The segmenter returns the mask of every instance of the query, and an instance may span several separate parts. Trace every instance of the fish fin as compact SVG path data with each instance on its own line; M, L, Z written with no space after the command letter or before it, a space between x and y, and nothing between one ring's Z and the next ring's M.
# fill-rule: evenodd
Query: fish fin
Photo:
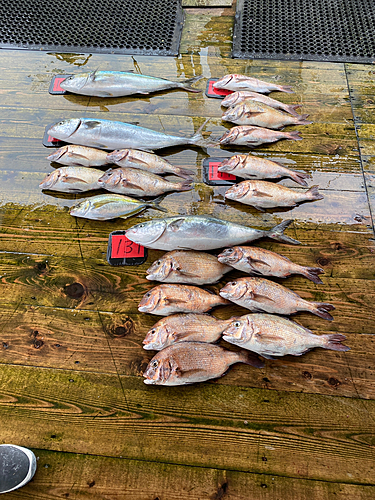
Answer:
M266 111L258 111L254 112L250 111L248 111L244 113L244 116L250 118L255 117L264 113Z
M123 187L133 189L137 189L143 191L145 190L141 187L142 186L130 182L125 179L122 179L121 183Z
M303 139L300 134L302 133L299 131L292 131L288 133L287 132L288 136L286 138L289 140L303 140Z
M262 207L256 205L252 205L253 207L262 212L265 212L265 209Z
M322 347L326 349L328 349L336 351L347 351L351 349L347 346L341 344L341 342L345 340L346 336L339 334L330 334L326 335L323 335L324 339L326 340L326 344L321 346Z
M184 90L196 93L198 93L202 92L202 90L196 89L189 86L200 80L203 78L203 75L199 75L181 82L179 87L183 89Z
M186 303L186 300L182 299L174 298L170 297L172 298L165 298L164 300L165 304L177 304Z
M268 335L264 333L256 333L255 336L255 338L262 341L262 342L271 343L275 341L283 341L284 339L284 338L279 336L273 335Z
M113 94L109 92L103 91L96 91L96 96L99 97L113 97Z
M190 169L188 169L181 167L175 167L176 169L174 173L176 175L180 177L184 178L188 180L192 180L191 179L194 174Z
M277 359L273 356L266 354L263 352L262 351L261 356L269 360L274 360Z
M251 299L260 303L264 303L275 302L271 297L267 296L261 294L253 293L253 299Z
M305 195L309 198L307 199L315 200L319 200L324 198L324 196L318 192L319 185L314 185L307 191L306 191Z
M290 170L290 177L296 182L301 185L306 186L308 185L305 179L311 178L311 175L301 171Z
M285 243L297 244L301 244L301 243L283 234L284 230L294 221L291 219L288 220L284 221L265 233L267 234L266 235L271 238Z
M67 183L71 183L80 182L88 184L88 182L80 178L78 178L71 176L67 176L62 178L62 182Z
M162 211L167 213L168 211L166 208L158 206L161 202L166 196L166 194L164 194L154 199L153 201L147 202L147 206L156 210Z
M304 267L302 273L304 276L312 281L317 284L321 284L323 283L321 279L320 279L318 275L324 273L324 270L320 268L306 267Z
M196 373L202 373L202 369L196 369L182 370L181 368L177 368L175 371L176 375L181 379L188 378L195 374ZM189 383L193 383L191 382L186 382Z
M184 219L182 218L178 218L180 219L175 220L168 225L168 228L174 232L180 229L180 228L184 222Z
M181 275L183 276L190 277L201 277L201 275L200 274L196 274L185 271L182 270L177 268L178 269L173 269Z
M294 93L293 88L290 86L278 86L278 90L283 92L290 93Z
M253 195L259 197L268 197L272 198L274 196L272 195L255 189L254 191L253 189Z
M242 362L248 365L252 366L256 368L262 368L265 366L264 362L260 360L258 356L255 353L243 350L243 351L238 352L239 356L238 362Z
M93 129L101 126L101 122L93 120L86 120L88 121L84 121L84 126L89 129Z
M271 266L267 263L266 262L261 260L262 259L256 259L249 257L248 257L245 259L251 267L252 263L257 263L262 264L270 268Z
M333 320L333 317L327 312L335 309L335 308L332 304L316 302L314 302L313 304L312 302L313 308L309 311L324 319L331 321Z

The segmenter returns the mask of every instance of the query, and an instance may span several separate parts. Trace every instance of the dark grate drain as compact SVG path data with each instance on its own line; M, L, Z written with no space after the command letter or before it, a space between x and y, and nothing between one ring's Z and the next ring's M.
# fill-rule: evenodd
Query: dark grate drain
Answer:
M340 62L374 63L375 59L375 5L374 0L237 0L232 56L240 58L255 58L290 60L310 60Z
M183 12L180 0L69 0L60 0L54 3L49 0L0 0L0 48L43 50L62 52L118 53L125 54L160 55L177 55L183 26Z

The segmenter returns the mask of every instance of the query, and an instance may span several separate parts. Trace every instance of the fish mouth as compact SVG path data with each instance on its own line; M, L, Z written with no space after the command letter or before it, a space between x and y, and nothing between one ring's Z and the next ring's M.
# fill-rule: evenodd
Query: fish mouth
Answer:
M150 385L155 385L156 382L154 380L146 378L144 381L145 384Z

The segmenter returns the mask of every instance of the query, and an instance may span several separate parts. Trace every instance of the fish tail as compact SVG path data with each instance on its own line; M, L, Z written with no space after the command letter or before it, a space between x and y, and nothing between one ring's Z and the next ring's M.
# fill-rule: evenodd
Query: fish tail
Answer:
M262 368L266 365L265 364L255 353L243 350L237 353L239 356L238 362L242 362L248 365L252 366L256 368Z
M318 275L324 273L324 270L320 268L306 267L304 267L302 273L304 276L312 281L317 284L321 284L323 283L321 279L320 279Z
M189 169L184 168L180 167L175 167L175 175L184 178L188 180L191 180L192 176L194 175L192 171Z
M345 340L346 338L347 337L341 334L329 334L327 335L323 335L321 336L324 343L321 347L332 350L337 351L345 351L343 352L350 350L350 349L351 348L340 343Z
M312 121L308 121L307 119L309 115L308 114L304 114L302 115L298 115L299 120L298 121L296 124L301 125L305 125L313 123Z
M204 122L199 128L196 133L192 136L190 140L190 144L196 145L205 148L209 147L211 145L208 140L204 139L204 138L201 132L210 119L211 118L207 118Z
M286 139L291 140L303 140L303 139L300 134L302 133L299 131L292 131L287 133L286 132L287 136Z
M295 110L299 108L303 105L299 104L295 104L297 105L289 105L284 108L287 109L287 112L292 115L298 117L301 115Z
M192 189L192 180L190 179L176 184L176 189L178 189L180 191L186 191Z
M324 319L331 321L333 320L333 317L330 315L328 311L332 311L336 308L332 305L327 303L314 302L310 302L311 306L310 312Z
M284 221L271 229L270 230L265 232L265 235L273 239L286 243L297 244L301 244L300 242L287 236L283 234L284 230L294 221L291 219Z
M198 93L202 92L202 90L196 89L191 87L191 85L203 78L203 75L200 75L186 80L182 82L180 82L180 88L182 88L184 90L196 93Z
M313 185L305 194L307 198L308 196L308 199L315 200L319 200L324 198L324 196L318 192L319 185Z
M290 93L294 93L293 88L290 86L278 86L278 90L283 92Z
M147 206L160 211L165 212L167 213L168 211L166 208L162 207L159 205L161 202L166 196L166 194L164 194L147 203Z
M296 182L301 185L306 186L308 185L305 179L311 178L311 175L301 171L290 170L290 177Z

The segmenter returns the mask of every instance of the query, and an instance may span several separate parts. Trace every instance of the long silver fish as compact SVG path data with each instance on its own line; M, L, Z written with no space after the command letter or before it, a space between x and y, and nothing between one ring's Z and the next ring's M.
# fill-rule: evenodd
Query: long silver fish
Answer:
M67 142L102 149L112 150L124 148L132 148L146 151L150 151L177 145L194 145L204 147L208 145L200 132L201 128L205 125L206 121L192 138L169 135L127 123L93 118L75 118L63 120L55 124L48 130L48 134L52 137Z
M225 132L219 141L221 145L234 144L242 146L254 147L266 143L270 143L278 141L282 139L293 140L302 140L302 138L299 131L294 131L288 132L272 130L267 128L252 126L236 126Z
M99 178L103 175L102 171L96 169L76 166L60 167L47 175L39 185L40 189L45 189L62 192L71 193L79 193L91 190L100 189L101 187L98 183Z
M253 91L260 93L268 93L272 91L279 91L289 93L294 93L291 86L281 86L273 83L267 82L254 78L250 77L246 75L234 74L227 74L214 83L212 87L219 89L224 89L236 91L246 90Z
M223 339L228 342L243 348L257 353L266 358L271 359L275 356L282 356L289 355L298 356L303 354L316 347L338 351L348 351L350 348L340 343L346 339L345 335L338 334L316 335L311 331L288 319L274 315L266 314L249 314L236 318L232 318L232 323L227 327L223 333Z
M76 145L67 145L60 148L48 156L47 159L64 165L91 167L96 166L102 166L111 163L107 158L107 152L94 148Z
M168 212L165 208L158 206L164 197L164 195L152 201L148 202L114 194L104 194L88 198L70 209L70 215L95 220L108 220L116 218L121 218L126 219L148 208L152 208L159 211Z
M189 180L193 175L193 171L191 170L176 166L173 165L163 158L155 154L150 153L133 149L119 149L121 150L116 150L108 154L106 159L108 163L113 163L121 167L127 167L136 168L159 175L166 174L172 174Z
M303 106L299 104L295 105L289 105L276 100L262 94L256 92L246 91L238 91L232 93L225 97L221 103L222 107L232 107L246 100L251 100L255 101L262 102L276 109L279 109L288 113L295 116L299 116L296 109Z
M292 220L287 220L268 230L259 230L211 217L203 215L201 216L178 216L161 219L155 219L151 221L138 224L128 229L125 234L130 240L149 248L164 250L186 249L197 250L209 250L246 243L264 237L269 237L287 243L300 244L299 242L283 234L284 230L289 226Z
M177 88L197 93L202 91L189 86L202 78L202 76L198 76L180 82L176 82L161 78L128 72L106 71L93 71L70 76L63 81L60 85L64 90L74 93L83 95L103 97L113 97L126 96L136 94L147 94L158 91Z

